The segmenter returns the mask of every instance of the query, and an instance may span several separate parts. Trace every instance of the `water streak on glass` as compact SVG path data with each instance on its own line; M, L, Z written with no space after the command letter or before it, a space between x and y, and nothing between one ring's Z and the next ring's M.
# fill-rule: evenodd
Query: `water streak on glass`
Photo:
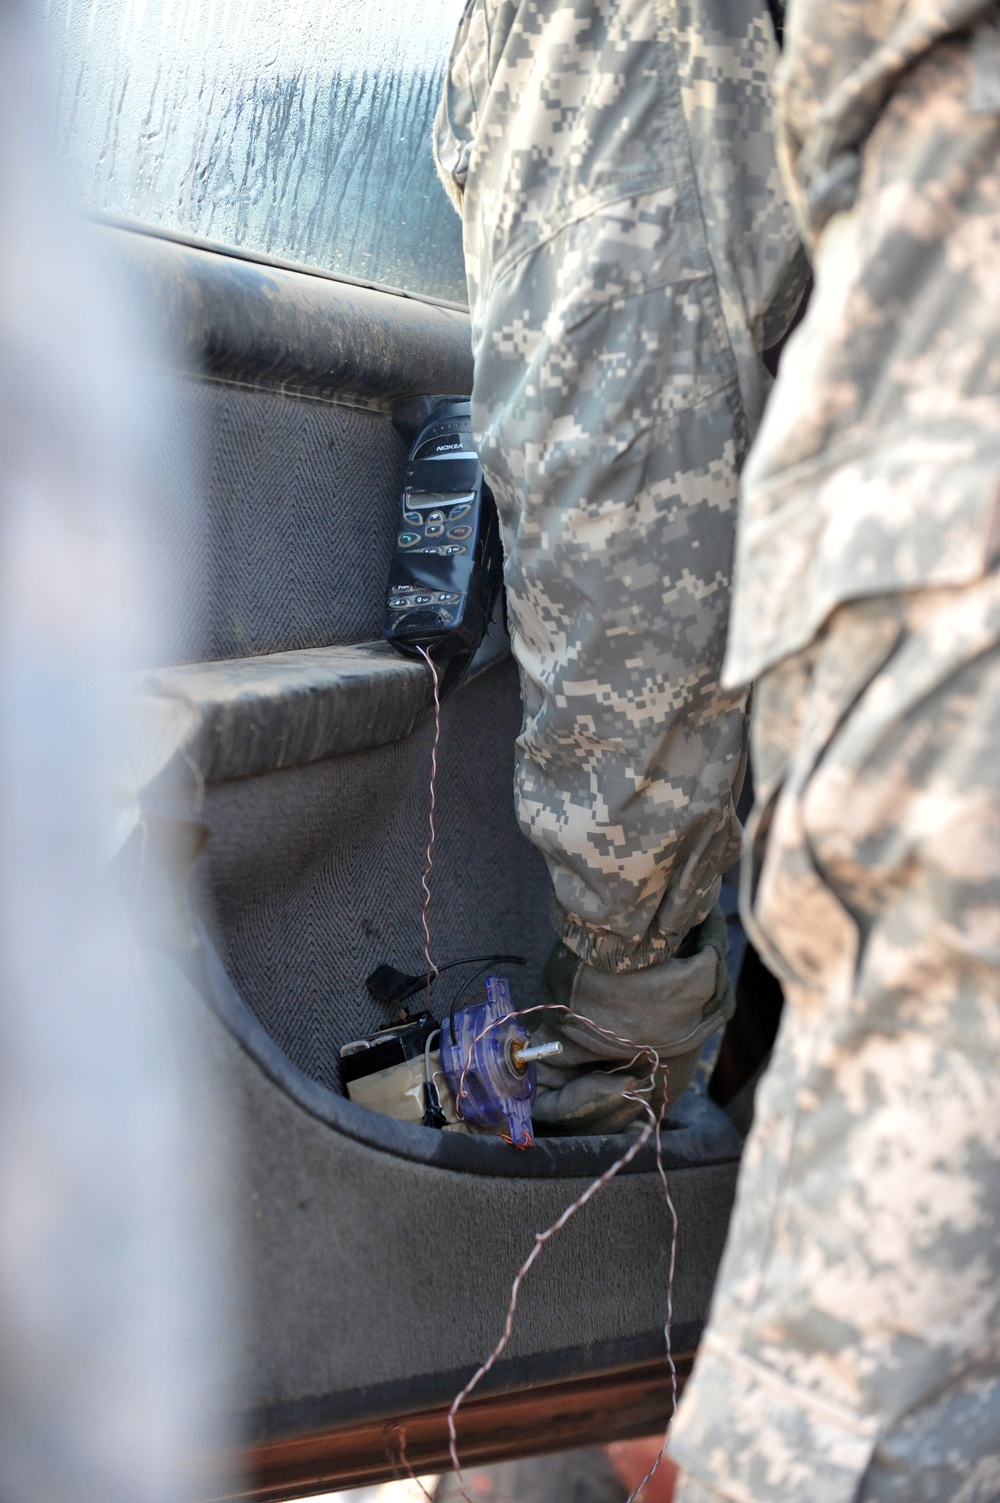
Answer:
M48 21L59 73L62 139L83 201L91 209L326 268L334 272L464 302L466 298L459 222L435 176L428 139L445 59L462 0L102 0L49 0Z

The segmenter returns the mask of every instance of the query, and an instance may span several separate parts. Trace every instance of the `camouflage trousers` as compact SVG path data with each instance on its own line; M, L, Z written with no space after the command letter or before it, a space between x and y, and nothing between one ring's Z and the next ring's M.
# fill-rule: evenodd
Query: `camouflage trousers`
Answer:
M756 679L753 742L758 801L751 825L743 917L787 988L786 1016L762 1086L708 1332L674 1429L673 1450L686 1472L677 1503L992 1503L1000 1497L1000 593L996 564L1000 486L1000 90L986 89L992 26L934 41L963 5L797 1L791 6L782 101L815 243L816 297L790 346L744 482L739 579L727 673Z
M759 352L782 333L804 284L804 263L776 164L768 81L777 56L770 16L760 0L469 0L456 36L434 138L439 171L462 213L475 357L473 415L480 455L501 511L512 648L520 668L526 718L517 748L516 793L520 826L547 858L567 946L598 971L625 973L665 960L713 906L721 875L739 852L732 793L744 763L745 693L719 688L729 606L738 470L763 406L767 378Z
M763 1081L708 1333L677 1421L672 1450L689 1472L677 1503L729 1499L743 1503L995 1503L1000 1491L1000 575L975 584L842 605L816 643L770 670L758 685L752 738L757 791L744 896L757 942L786 985L786 1011L771 1067Z

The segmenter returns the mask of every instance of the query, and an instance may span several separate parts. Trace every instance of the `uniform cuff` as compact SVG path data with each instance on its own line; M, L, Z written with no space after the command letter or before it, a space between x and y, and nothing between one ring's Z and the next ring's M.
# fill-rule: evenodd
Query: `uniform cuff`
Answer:
M691 953L688 947L692 936L708 919L692 922L699 909L689 916L679 929L665 929L660 926L659 912L640 941L627 939L606 928L591 924L564 909L553 895L552 904L552 919L562 941L580 960L593 969L613 975L636 972L664 962L679 954ZM716 878L705 897L709 919L718 902L722 878ZM672 919L680 918L679 912L673 910Z
M585 1058L629 1059L634 1051L632 1043L614 1043L608 1033L652 1045L663 1058L686 1054L702 1045L732 1014L733 996L727 968L727 932L725 918L717 906L693 932L691 952L639 970L614 975L585 964L575 966L568 1002L575 1012L607 1032L602 1034L578 1018L569 1016L558 1023L560 1035L569 1048L566 1063L573 1061L572 1049L575 1044L586 1051Z

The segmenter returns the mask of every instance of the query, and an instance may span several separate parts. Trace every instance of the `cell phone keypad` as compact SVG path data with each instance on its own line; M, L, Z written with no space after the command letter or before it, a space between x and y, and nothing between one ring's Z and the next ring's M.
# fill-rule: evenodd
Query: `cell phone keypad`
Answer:
M468 550L464 543L471 538L473 530L471 523L455 526L459 519L468 517L472 509L473 497L461 496L454 504L418 510L412 504L404 505L403 519L406 526L398 534L397 541L400 547L416 553L430 553L448 556L465 555Z
M396 610L410 609L416 606L424 607L431 606L439 609L443 617L451 617L461 599L460 594L452 591L424 590L411 586L397 586L392 587L388 603L391 609Z

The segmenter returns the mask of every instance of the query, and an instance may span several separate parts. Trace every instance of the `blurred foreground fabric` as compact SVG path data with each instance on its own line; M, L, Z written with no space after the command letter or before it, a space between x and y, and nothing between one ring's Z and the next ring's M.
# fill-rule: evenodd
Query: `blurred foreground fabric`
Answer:
M169 1503L198 1495L190 1458L217 1443L209 1425L221 1360L213 1309L208 1166L194 1152L200 1107L187 1090L184 1041L168 1027L126 912L109 876L121 766L120 670L148 660L168 634L169 569L157 555L154 491L170 479L171 454L152 449L140 332L120 326L115 293L92 255L86 230L66 212L50 130L49 89L32 6L12 0L0 7L0 824L0 1496L10 1503Z

